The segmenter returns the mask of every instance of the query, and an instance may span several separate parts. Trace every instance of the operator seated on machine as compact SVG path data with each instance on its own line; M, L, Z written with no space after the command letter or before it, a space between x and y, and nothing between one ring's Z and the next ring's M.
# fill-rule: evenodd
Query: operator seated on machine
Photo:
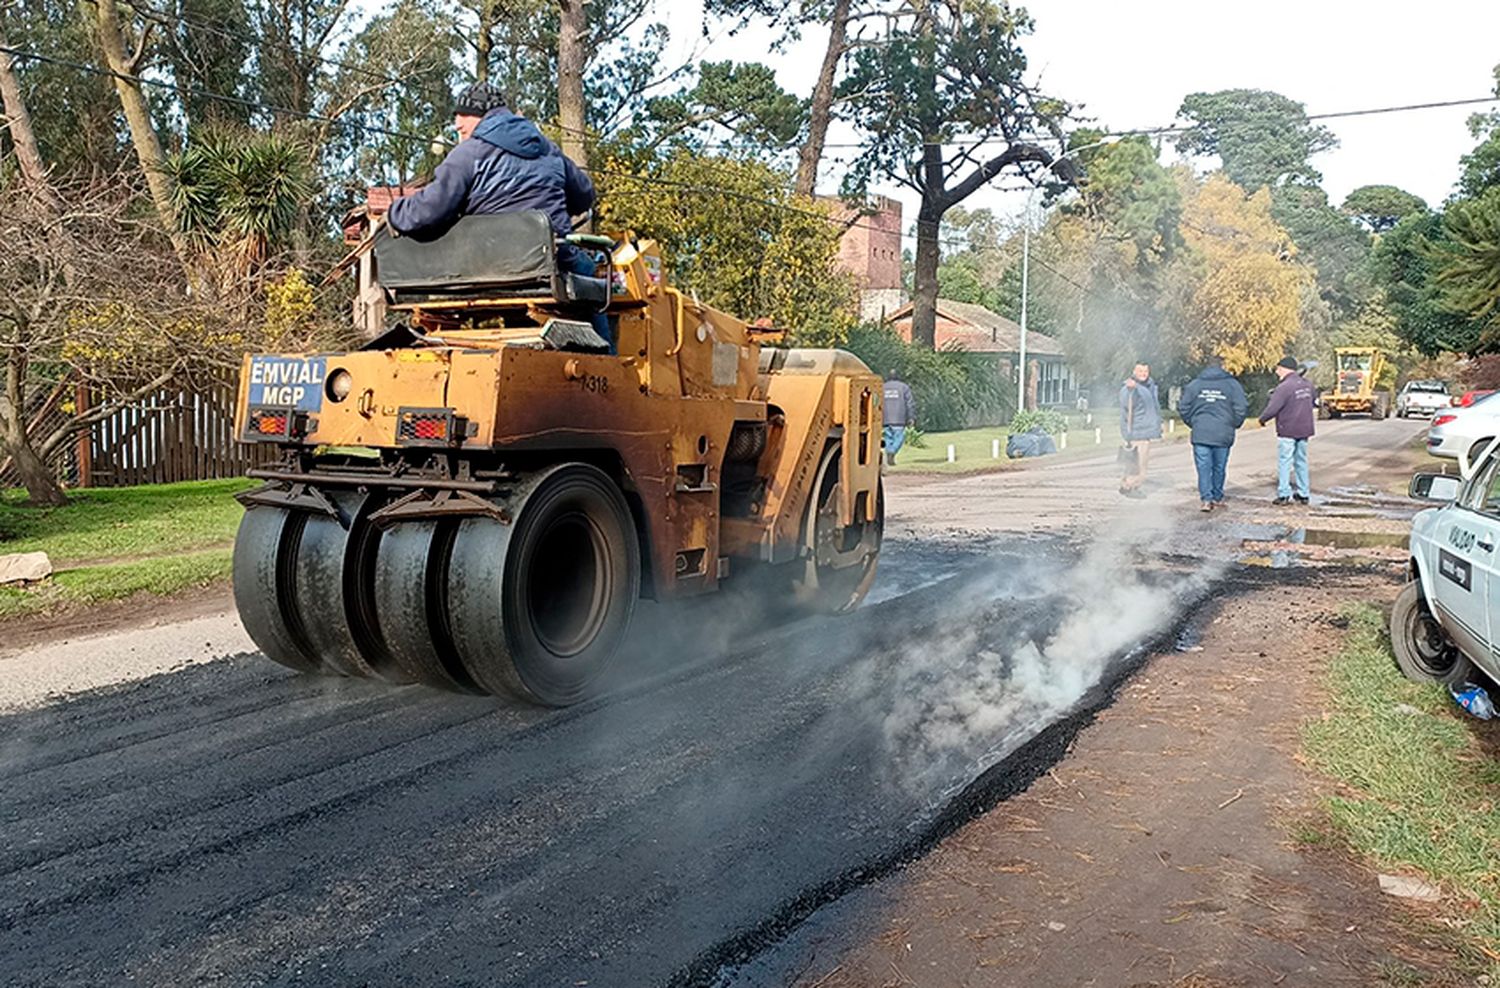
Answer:
M455 98L455 125L461 140L437 167L431 182L416 192L392 203L387 222L398 235L439 234L462 216L537 210L546 213L559 239L572 233L572 216L588 212L596 200L591 178L542 134L532 122L506 108L503 94L484 82L465 87ZM557 261L561 269L588 276L596 275L596 261L573 244L558 244ZM616 348L606 315L594 312L590 318L596 332L609 343L611 354Z

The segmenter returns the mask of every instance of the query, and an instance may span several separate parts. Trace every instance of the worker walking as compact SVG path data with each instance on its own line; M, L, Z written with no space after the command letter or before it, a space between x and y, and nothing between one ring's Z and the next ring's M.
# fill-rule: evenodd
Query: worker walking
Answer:
M1200 511L1207 512L1224 505L1224 487L1230 450L1249 410L1247 399L1241 384L1224 370L1222 357L1213 356L1208 359L1204 368L1183 390L1178 406L1179 414L1191 430L1191 441L1200 497Z
M1138 363L1120 391L1120 426L1123 445L1120 458L1123 471L1119 492L1126 497L1141 499L1147 497L1142 489L1148 471L1150 443L1162 437L1162 422L1158 386L1151 378L1149 364Z
M916 405L911 388L904 382L893 376L885 381L883 389L883 442L886 466L894 466L896 455L904 444L907 429L916 423Z
M1258 421L1263 425L1274 418L1278 437L1278 489L1274 504L1285 505L1295 501L1301 504L1309 504L1310 492L1308 441L1314 434L1316 388L1298 372L1297 363L1293 357L1285 357L1277 364L1275 371L1280 380Z

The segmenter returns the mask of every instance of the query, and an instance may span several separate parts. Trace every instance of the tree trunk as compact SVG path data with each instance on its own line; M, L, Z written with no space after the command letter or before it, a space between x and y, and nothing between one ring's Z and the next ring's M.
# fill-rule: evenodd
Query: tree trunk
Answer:
M185 271L191 271L191 255L185 239L177 229L176 216L170 198L170 186L163 168L164 154L137 74L145 39L141 39L140 49L133 55L127 54L115 0L96 0L97 30L100 47L113 77L113 82L124 112L135 152L144 173L155 210Z
M911 343L935 350L936 303L938 295L938 271L940 259L940 246L938 238L940 218L936 216L929 217L925 200L918 217L914 273Z
M588 24L585 0L559 0L561 11L561 22L558 40L558 90L559 124L562 131L561 146L562 152L581 167L587 167L586 130L586 109L584 87L584 74L587 63Z
M13 143L22 179L34 190L55 205L55 201L31 123L31 119L14 68L14 64L8 52L0 51L0 103L7 119L9 135ZM0 49L10 44L4 34L0 32Z
M830 16L830 34L819 75L811 96L808 137L800 151L795 186L796 193L811 197L815 190L818 168L823 152L829 124L837 71L845 51L847 28L852 0L836 0Z
M26 429L24 380L25 374L24 358L15 351L7 362L4 389L0 393L0 447L10 458L22 485L28 491L28 503L34 505L56 506L66 504L68 499L56 478L33 448Z
M935 350L935 327L940 249L939 237L941 220L949 205L944 186L944 167L941 144L930 141L923 146L922 197L917 220L917 241L914 272L912 325L912 342Z
M475 78L478 83L488 83L490 78L490 61L493 48L496 13L494 0L480 0L475 11L477 19L477 25L475 45L476 58L475 65Z

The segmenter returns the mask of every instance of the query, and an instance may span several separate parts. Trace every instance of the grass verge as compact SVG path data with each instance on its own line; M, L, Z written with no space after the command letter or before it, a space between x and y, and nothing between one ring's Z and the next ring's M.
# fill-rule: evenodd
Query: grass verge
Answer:
M166 595L226 578L230 573L231 544L243 510L232 495L252 485L250 481L235 479L123 488L70 491L70 504L57 508L24 507L22 491L0 491L0 553L46 551L56 569L51 579L23 587L0 587L0 620L36 615L69 606L119 599L142 593Z
M1500 815L1495 796L1500 784L1500 729L1464 715L1442 689L1404 681L1394 668L1382 614L1372 605L1358 605L1350 611L1350 631L1344 647L1332 660L1327 683L1332 700L1329 714L1304 726L1304 745L1314 765L1341 783L1340 791L1326 800L1332 827L1351 847L1384 868L1417 870L1445 890L1445 908L1454 907L1454 922L1478 963L1500 975Z

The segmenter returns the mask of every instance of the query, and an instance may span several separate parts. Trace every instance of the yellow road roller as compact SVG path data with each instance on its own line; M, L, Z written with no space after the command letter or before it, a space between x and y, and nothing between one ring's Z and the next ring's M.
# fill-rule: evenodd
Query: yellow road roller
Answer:
M235 424L241 440L274 448L250 475L262 483L239 496L247 508L234 545L235 602L248 633L269 658L302 672L360 676L564 706L590 696L615 656L640 597L664 600L712 593L738 580L751 581L793 612L854 610L873 582L882 538L881 380L846 351L776 348L779 336L712 308L672 285L657 244L627 237L557 237L541 212L465 217L435 240L394 237L378 223L358 261L362 317L381 332L352 352L251 354L243 360ZM559 250L597 250L596 276L560 271Z

